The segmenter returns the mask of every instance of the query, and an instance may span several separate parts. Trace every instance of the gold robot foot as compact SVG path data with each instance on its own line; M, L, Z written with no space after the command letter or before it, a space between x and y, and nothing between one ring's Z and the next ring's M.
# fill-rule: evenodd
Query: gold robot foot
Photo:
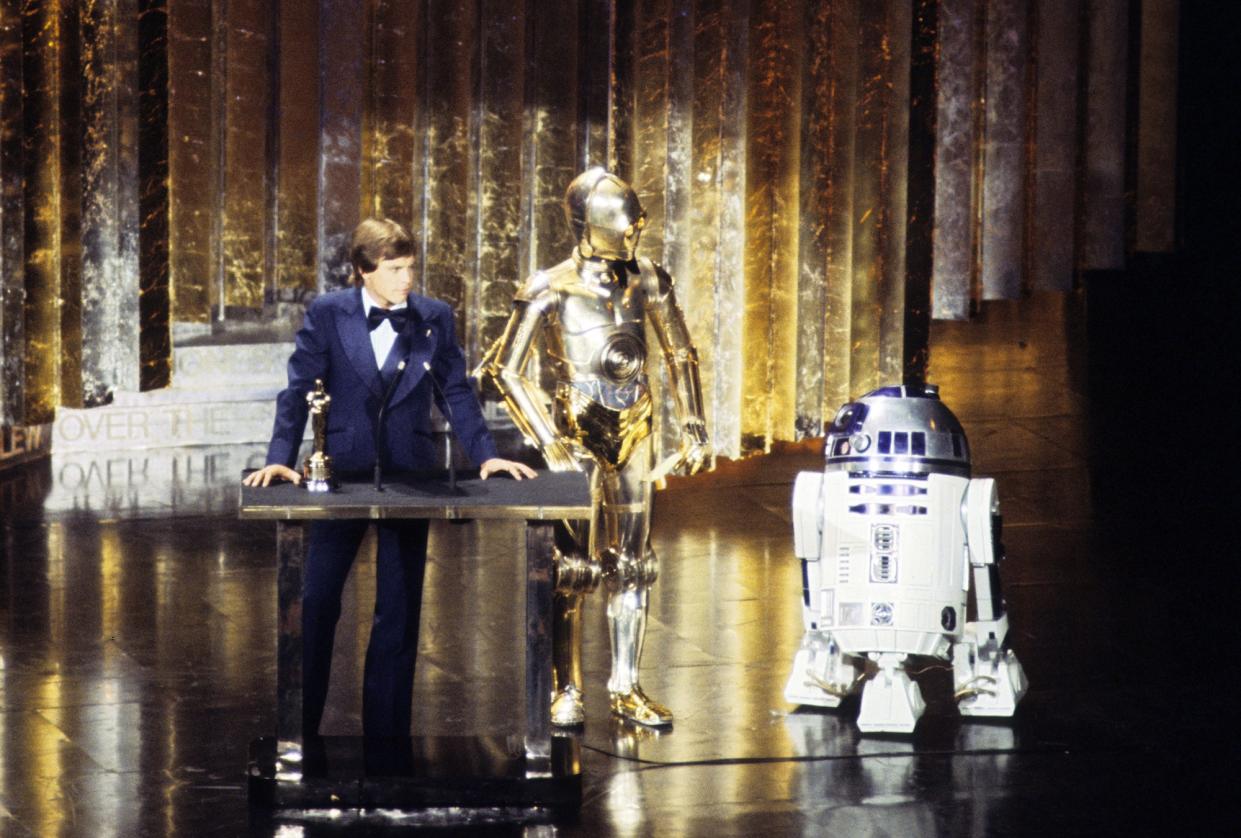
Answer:
M574 727L583 725L585 721L585 715L584 704L581 692L574 686L570 685L557 692L551 704L551 724L561 727Z
M637 685L626 693L610 692L611 711L621 718L652 727L664 727L672 725L673 717L671 710L647 697Z

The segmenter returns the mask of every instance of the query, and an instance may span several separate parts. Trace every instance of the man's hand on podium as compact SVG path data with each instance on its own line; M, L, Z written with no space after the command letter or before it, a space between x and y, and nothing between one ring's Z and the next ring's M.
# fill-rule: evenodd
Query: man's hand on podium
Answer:
M302 478L301 474L292 469L280 464L270 464L247 475L243 479L243 485L254 487L255 486L267 487L275 480L283 480L296 484L300 484Z
M514 479L519 480L536 477L536 472L525 464L500 458L492 458L485 461L480 468L480 478L485 480L493 474L504 472Z

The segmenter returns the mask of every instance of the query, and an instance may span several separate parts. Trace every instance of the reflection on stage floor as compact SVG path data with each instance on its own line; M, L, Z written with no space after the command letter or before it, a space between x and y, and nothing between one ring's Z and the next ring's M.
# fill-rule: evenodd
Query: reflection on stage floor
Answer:
M663 733L610 719L606 699L607 637L601 599L588 605L585 649L587 722L582 733L584 805L573 821L486 827L486 835L1095 835L1205 832L1234 797L1222 787L1236 755L1230 749L1231 707L1211 661L1235 655L1215 611L1226 596L1189 570L1192 538L1176 556L1160 552L1176 540L1160 535L1171 514L1149 505L1159 492L1124 467L1125 427L1109 427L1112 456L1097 456L1098 416L1124 419L1125 402L1102 402L1083 368L1082 303L1073 296L987 306L980 324L936 324L932 378L971 436L977 473L998 478L1009 558L1003 569L1015 641L1032 687L1010 723L965 723L955 714L947 670L931 666L917 674L929 706L914 736L863 737L855 727L856 700L837 710L794 710L781 697L800 634L800 569L791 552L790 490L794 475L821 463L814 444L794 445L674 485L657 496L653 543L662 560L643 661L645 688L676 711L675 727ZM251 818L244 775L248 742L275 729L275 598L274 525L237 520L235 474L254 461L255 447L53 460L5 475L0 485L4 522L0 585L0 834L8 836L311 835L403 830L411 821L378 813L356 822L321 818L282 824ZM428 735L510 736L520 733L522 524L476 522L433 526L416 691L415 730ZM369 561L359 560L346 594L324 734L349 735L360 731L360 679L375 577Z

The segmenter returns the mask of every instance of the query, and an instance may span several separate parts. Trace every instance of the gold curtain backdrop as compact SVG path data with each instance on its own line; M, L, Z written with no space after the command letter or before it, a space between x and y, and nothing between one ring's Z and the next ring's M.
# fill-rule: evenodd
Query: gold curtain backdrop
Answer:
M473 362L503 328L514 289L528 273L566 258L572 245L560 208L564 187L584 167L603 163L635 184L650 217L641 250L670 269L700 353L710 432L720 454L732 457L820 433L839 403L880 384L923 377L929 317L965 319L979 300L1072 288L1077 271L1121 269L1135 249L1170 249L1174 222L1176 15L1175 0L1036 0L572 0L444 2L437 0L0 0L0 426L50 422L57 406L104 404L116 392L167 387L177 343L256 333L288 338L309 295L345 283L344 242L359 217L382 214L408 225L418 241L419 290L457 308L459 337Z

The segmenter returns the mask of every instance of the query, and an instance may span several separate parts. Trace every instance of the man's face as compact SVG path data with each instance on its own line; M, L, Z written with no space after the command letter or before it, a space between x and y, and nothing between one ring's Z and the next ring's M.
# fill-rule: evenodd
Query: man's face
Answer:
M413 270L414 260L413 256L381 260L374 271L361 273L364 286L372 298L383 308L389 308L405 302L413 287L414 279Z

